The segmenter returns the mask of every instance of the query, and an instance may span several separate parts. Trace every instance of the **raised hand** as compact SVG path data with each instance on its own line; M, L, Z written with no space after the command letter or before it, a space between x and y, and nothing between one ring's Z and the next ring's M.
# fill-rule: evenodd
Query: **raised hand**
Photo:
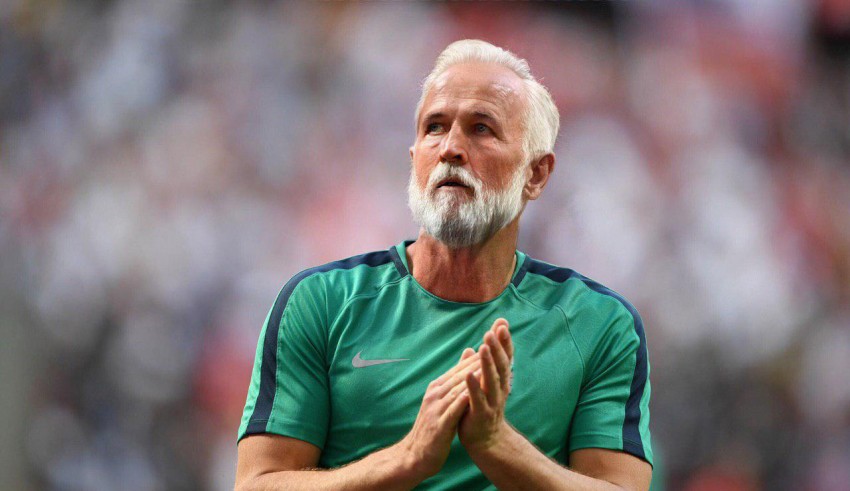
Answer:
M469 402L469 409L462 417L458 426L458 434L461 442L470 453L488 449L509 427L504 418L504 410L506 401L511 389L511 367L514 351L507 320L501 318L496 320L491 328L483 337L483 343L477 353L481 365L480 374L473 372L466 372L465 379ZM462 361L475 358L472 350L466 350L462 356Z
M469 393L466 387L466 377L480 371L481 364L478 356L472 349L466 349L458 364L430 383L426 391L417 417L411 430L397 445L412 472L425 478L435 474L441 469L448 456L451 443L457 431L458 422L468 406Z

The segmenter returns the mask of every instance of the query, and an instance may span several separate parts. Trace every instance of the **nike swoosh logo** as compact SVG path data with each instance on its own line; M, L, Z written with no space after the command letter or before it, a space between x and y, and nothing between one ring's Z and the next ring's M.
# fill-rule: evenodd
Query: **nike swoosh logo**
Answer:
M352 361L353 367L357 368L361 368L370 366L403 361L407 361L410 359L389 359L367 360L363 360L360 356L362 351L356 354Z

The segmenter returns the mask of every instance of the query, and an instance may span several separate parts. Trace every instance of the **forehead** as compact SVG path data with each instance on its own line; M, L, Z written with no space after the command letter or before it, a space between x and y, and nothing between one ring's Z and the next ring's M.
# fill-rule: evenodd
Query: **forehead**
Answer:
M423 103L422 115L436 111L483 108L501 113L503 117L519 115L524 105L524 86L521 78L508 68L495 64L477 63L464 63L451 66L436 78Z

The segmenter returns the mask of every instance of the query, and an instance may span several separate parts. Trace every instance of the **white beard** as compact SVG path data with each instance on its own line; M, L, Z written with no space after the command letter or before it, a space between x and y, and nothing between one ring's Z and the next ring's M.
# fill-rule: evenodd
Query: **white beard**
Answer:
M503 190L485 189L482 182L476 178L466 169L441 162L432 172L423 190L418 184L413 171L408 186L408 204L415 220L427 233L453 249L467 247L483 243L516 218L521 212L524 205L522 196L525 180L525 165L521 165L515 172L508 186ZM442 191L435 188L436 184L448 178L456 179L473 190L473 196L471 200L451 191Z

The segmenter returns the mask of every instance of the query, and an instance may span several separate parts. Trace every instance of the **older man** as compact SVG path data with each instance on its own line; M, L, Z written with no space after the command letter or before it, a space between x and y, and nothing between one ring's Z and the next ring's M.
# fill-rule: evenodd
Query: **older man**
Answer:
M410 151L409 204L422 229L416 241L302 271L285 285L270 312L260 338L252 381L239 432L238 489L409 489L417 486L436 489L648 489L652 457L648 431L649 369L643 328L636 310L618 294L572 271L540 262L516 250L519 218L527 201L539 198L555 165L553 149L559 123L557 110L548 91L533 78L525 61L487 42L466 40L453 43L440 56L425 83L416 116L416 140Z

